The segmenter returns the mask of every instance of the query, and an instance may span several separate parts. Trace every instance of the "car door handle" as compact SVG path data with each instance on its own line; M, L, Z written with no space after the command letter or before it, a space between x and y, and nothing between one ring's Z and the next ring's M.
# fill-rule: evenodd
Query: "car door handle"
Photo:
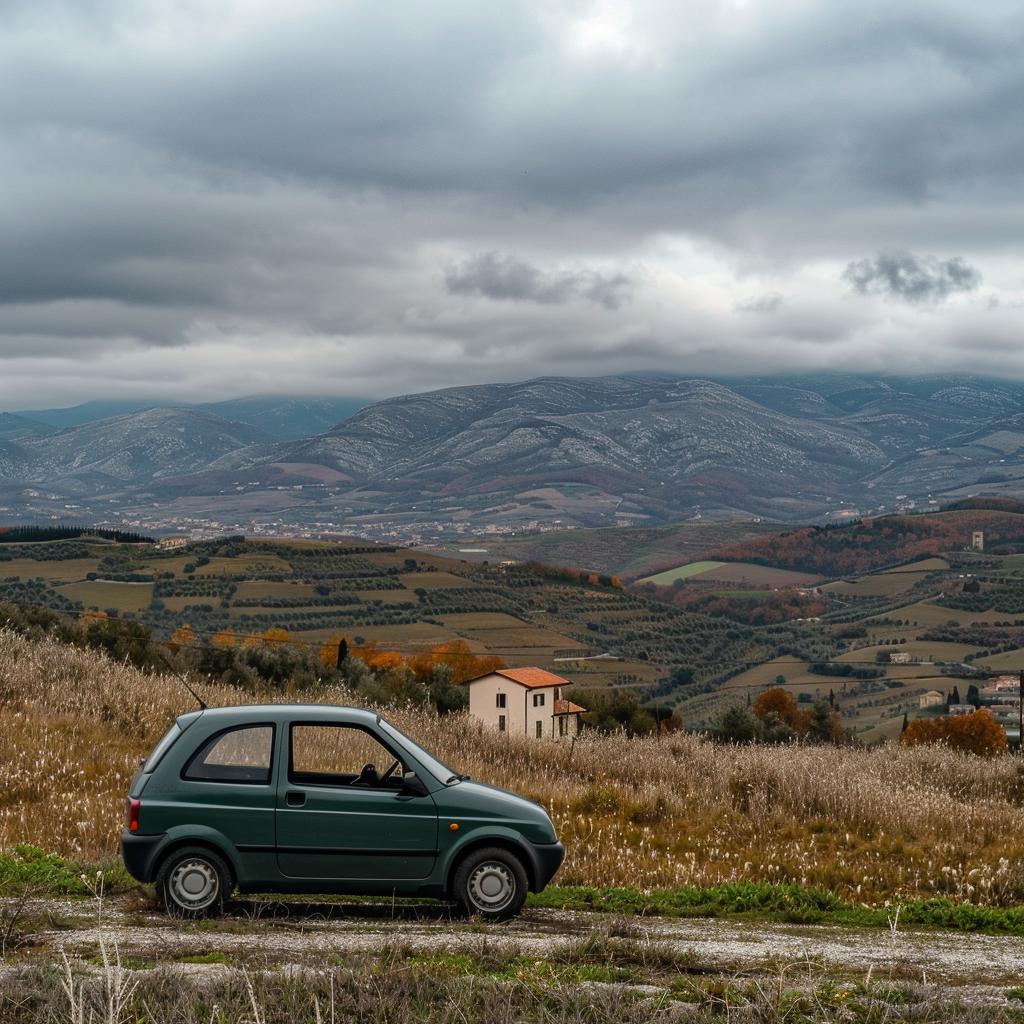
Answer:
M285 798L286 804L289 806L304 806L306 799L306 793L299 791L287 791Z

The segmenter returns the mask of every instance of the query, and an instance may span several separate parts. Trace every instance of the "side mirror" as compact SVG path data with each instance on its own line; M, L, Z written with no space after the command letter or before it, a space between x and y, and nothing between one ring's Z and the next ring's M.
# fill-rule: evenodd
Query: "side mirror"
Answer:
M428 795L428 789L421 779L413 772L407 772L403 777L402 793L408 795L423 797Z

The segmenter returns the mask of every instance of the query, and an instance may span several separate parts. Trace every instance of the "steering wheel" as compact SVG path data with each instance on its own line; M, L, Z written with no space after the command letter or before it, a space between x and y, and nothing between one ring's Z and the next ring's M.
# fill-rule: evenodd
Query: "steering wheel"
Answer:
M394 774L397 769L401 767L401 762L397 758L379 779L379 783L384 783Z
M376 768L373 763L366 763L362 768L359 775L349 784L353 786L376 786L380 781Z

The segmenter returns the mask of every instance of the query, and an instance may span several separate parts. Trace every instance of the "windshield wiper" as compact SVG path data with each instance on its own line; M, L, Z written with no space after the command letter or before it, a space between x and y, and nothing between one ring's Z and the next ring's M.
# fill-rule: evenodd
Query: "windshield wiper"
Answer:
M455 782L460 782L465 780L469 780L470 776L465 774L454 774L447 779L445 784L449 785Z

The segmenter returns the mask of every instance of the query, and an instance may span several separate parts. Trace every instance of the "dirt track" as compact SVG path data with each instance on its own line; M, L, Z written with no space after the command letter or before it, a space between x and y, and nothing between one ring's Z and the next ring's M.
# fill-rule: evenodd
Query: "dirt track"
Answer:
M121 955L168 962L215 951L241 963L257 958L305 966L392 944L427 953L472 951L480 949L541 959L590 935L615 936L691 954L706 969L724 971L775 969L788 964L812 963L831 973L863 975L868 972L938 984L1004 987L1024 981L1024 939L931 931L879 930L698 919L641 918L549 910L527 910L514 922L496 926L456 920L437 907L392 907L385 905L298 902L274 903L240 900L233 902L228 915L216 922L180 923L168 919L135 897L105 902L102 927L97 927L94 904L78 901L40 901L30 909L35 923L29 957L51 957L62 949L71 956L91 954L102 940L116 944Z

